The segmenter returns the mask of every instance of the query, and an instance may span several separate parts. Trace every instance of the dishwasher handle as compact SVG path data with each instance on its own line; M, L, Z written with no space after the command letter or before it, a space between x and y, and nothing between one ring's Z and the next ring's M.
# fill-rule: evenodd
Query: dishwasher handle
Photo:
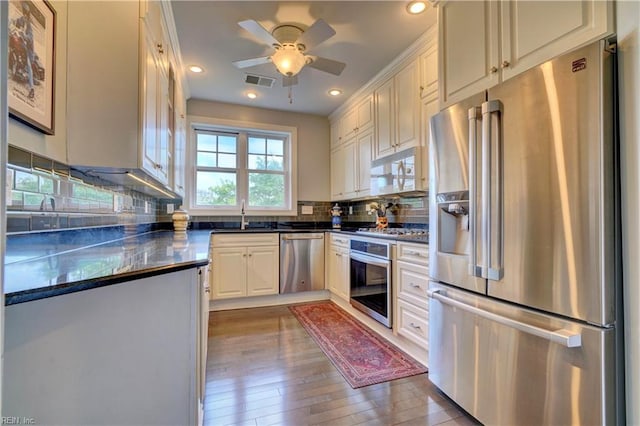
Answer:
M295 234L297 235L281 235L281 239L284 240L303 240L320 239L324 239L324 235L322 234L315 234L299 235Z

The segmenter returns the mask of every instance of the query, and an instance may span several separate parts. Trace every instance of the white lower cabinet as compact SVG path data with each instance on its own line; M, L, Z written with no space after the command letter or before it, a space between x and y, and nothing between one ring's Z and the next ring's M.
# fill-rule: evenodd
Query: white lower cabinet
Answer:
M397 258L395 271L396 297L396 310L394 331L422 348L428 351L428 300L427 296L428 284L428 245L399 242L397 246Z
M212 240L212 286L211 299L220 299L251 296L271 295L279 293L279 250L278 233L273 234L256 234L252 235L240 234L213 235Z
M14 416L27 416L39 424L129 424L197 425L201 419L206 359L205 317L205 304L199 305L201 296L206 290L203 277L192 268L125 282L7 306L5 310L4 361L2 402L3 414Z
M326 263L328 268L327 287L331 293L348 302L350 295L350 278L349 245L349 239L341 235L331 233L329 239L329 247L327 251L327 256Z

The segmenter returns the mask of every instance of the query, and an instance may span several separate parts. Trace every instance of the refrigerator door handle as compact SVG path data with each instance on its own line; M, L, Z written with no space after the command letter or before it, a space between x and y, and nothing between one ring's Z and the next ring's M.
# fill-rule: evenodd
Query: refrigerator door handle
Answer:
M482 104L483 156L483 213L485 214L483 242L486 244L487 256L485 273L482 277L497 281L502 280L503 274L502 208L502 144L501 137L502 103L498 100L491 100Z
M478 277L482 277L482 266L478 264L478 256L477 219L478 210L477 205L477 123L482 117L480 107L473 107L468 110L469 130L469 136L468 140L469 146L469 221L470 245L469 274Z
M549 330L499 315L467 304L448 297L440 290L427 290L428 297L439 301L442 303L455 307L483 318L512 328L522 332L540 337L569 348L581 347L582 343L581 334L564 329L553 330Z

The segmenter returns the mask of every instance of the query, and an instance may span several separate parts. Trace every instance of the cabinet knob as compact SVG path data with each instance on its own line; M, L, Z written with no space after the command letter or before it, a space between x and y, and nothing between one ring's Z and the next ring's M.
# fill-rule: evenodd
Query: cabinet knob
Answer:
M492 74L497 73L498 70L499 69L494 66L493 65L490 69L490 71Z
M502 67L502 68L506 68L510 66L510 62L505 60L504 62L503 60Z
M163 55L164 51L162 43L157 43L158 52Z

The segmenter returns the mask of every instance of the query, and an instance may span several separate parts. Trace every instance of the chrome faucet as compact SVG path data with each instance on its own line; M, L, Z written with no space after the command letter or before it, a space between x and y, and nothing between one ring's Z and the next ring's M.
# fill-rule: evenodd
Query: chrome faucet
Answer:
M245 200L242 200L241 205L241 230L245 230L247 225L249 225L249 221L245 221Z
M51 211L55 211L55 200L53 197L45 196L44 195L43 199L40 204L40 211L45 211L49 210Z

